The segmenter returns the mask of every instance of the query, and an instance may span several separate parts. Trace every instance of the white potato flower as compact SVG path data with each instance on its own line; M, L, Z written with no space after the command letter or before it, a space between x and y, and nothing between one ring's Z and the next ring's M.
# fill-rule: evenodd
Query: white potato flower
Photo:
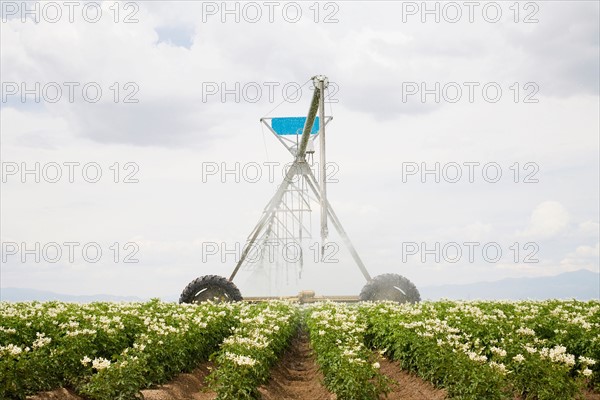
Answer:
M499 356L504 357L508 354L507 353L504 349L497 347L491 347L490 350L493 353Z
M596 364L596 361L593 359L582 356L580 356L579 359L580 363L587 366L592 366Z
M39 332L36 334L37 338L33 343L32 346L35 349L40 348L50 343L52 339L47 337L46 338L44 333L39 333Z
M92 367L98 371L110 367L111 363L111 361L104 358L95 358L92 362Z
M228 352L225 352L225 357L229 359L239 366L254 366L257 362L256 360L250 357L236 354Z
M501 363L497 363L493 361L489 362L490 366L491 367L499 372L504 375L505 374L507 373L507 370L505 365Z
M518 363L524 362L525 358L522 354L517 354L517 355L513 357L513 360L517 362Z
M532 329L524 327L518 328L516 332L523 335L535 336L535 331Z

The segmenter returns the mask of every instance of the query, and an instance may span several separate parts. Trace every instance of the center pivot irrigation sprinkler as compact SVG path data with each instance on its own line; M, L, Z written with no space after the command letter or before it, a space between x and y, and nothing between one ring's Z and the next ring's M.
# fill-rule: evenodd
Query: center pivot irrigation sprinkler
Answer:
M327 198L326 176L325 126L332 120L332 116L325 116L325 91L328 87L328 78L322 75L318 75L312 78L314 90L307 117L271 118L262 118L261 122L268 128L293 156L293 161L278 189L265 208L260 219L250 234L242 251L241 256L229 278L213 275L202 276L189 283L180 295L179 303L195 303L209 300L218 301L243 301L241 293L233 281L240 269L248 264L249 254L256 244L275 240L284 243L301 243L306 236L310 236L310 230L306 227L302 217L305 212L310 212L310 202L316 202L320 211L321 254L323 254L329 233L328 222L333 225L367 282L358 296L316 297L312 291L301 292L297 299L302 302L306 302L327 299L343 301L367 301L388 300L400 302L420 302L420 294L413 283L401 275L389 273L372 278L345 231ZM308 160L312 160L314 149L313 142L319 138L319 180L315 177ZM266 300L270 297L248 298L246 300ZM303 265L302 256L298 264Z

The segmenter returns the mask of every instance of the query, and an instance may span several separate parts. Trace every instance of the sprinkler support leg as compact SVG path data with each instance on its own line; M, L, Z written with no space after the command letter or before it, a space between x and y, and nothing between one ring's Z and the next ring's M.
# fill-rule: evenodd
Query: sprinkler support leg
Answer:
M361 272L367 281L368 282L373 280L358 253L354 247L349 237L343 228L340 221L334 211L330 203L326 201L329 216L334 226L344 242ZM320 201L321 197L318 188L318 184L311 170L309 172L307 181L315 196Z

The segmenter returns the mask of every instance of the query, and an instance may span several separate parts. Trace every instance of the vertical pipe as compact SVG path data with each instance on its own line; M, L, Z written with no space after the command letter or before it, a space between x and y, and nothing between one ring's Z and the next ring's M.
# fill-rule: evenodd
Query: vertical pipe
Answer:
M326 175L326 164L325 119L324 102L325 94L324 92L325 88L324 77L320 77L319 82L319 89L320 93L319 102L319 125L320 137L319 135L320 143L320 170L321 214L321 240L322 248L321 257L324 257L324 246L328 236L327 217L328 212L327 207Z

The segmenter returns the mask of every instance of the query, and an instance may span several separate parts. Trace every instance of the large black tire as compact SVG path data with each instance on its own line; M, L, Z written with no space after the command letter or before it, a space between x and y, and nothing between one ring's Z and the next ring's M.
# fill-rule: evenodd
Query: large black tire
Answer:
M242 297L240 291L234 283L223 277L214 275L207 275L198 278L189 283L182 292L179 299L179 303L198 303L209 300L219 302L226 302L241 301Z
M380 301L387 300L402 303L410 302L411 303L419 302L421 300L419 291L411 281L401 275L393 274L382 274L374 278L364 286L360 294L360 301Z

